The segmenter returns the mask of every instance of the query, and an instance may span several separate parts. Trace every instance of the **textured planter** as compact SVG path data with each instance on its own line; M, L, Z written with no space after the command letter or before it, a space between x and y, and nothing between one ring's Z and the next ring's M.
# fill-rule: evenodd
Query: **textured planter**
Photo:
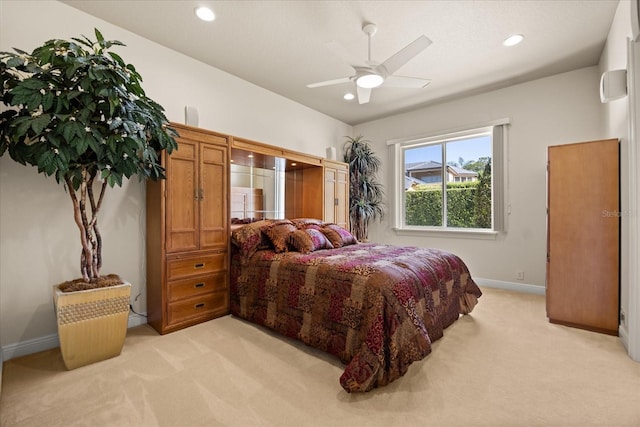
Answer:
M127 332L131 287L130 282L120 285L88 290L65 293L59 290L58 285L54 286L54 301L61 352L66 368L70 370L99 361L118 356L121 352Z

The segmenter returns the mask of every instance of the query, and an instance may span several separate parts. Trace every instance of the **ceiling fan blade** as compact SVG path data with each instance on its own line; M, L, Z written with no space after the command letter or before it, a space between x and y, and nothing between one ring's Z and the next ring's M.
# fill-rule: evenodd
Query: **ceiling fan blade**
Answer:
M351 81L353 79L350 77L346 77L342 78L331 80L320 82L305 85L309 88L313 88L338 84L347 83Z
M372 89L370 88L363 88L359 86L357 86L357 90L358 100L359 104L364 104L369 102L371 94Z
M399 76L392 76L387 77L383 85L388 87L411 88L423 88L430 84L431 80L419 78Z
M429 46L432 42L430 39L423 35L422 35L382 63L379 67L384 67L389 75L391 75L405 64L416 56Z

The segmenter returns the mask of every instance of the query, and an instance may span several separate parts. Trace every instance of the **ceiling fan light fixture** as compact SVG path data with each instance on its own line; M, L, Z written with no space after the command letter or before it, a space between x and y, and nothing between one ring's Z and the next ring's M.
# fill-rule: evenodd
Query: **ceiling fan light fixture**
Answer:
M364 88L375 88L379 86L384 82L384 78L377 74L372 73L368 74L364 74L356 79L356 83L359 87Z
M503 45L508 47L513 46L514 46L520 43L524 40L524 36L521 34L515 34L508 37L503 41Z
M215 15L213 11L210 8L202 6L195 9L195 13L199 19L209 22L215 20Z

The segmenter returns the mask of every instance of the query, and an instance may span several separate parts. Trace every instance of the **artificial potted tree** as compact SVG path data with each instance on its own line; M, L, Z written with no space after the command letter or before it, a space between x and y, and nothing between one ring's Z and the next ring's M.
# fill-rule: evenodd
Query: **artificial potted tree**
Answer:
M383 187L377 180L377 175L381 162L370 146L370 142L360 135L355 137L347 137L344 147L344 161L349 164L350 187L349 210L351 230L358 241L364 242L368 241L368 229L370 222L376 219L382 219L384 213L383 196Z
M108 187L121 186L124 180L136 175L143 179L164 179L164 171L158 158L162 149L170 153L176 146L176 131L169 126L162 107L147 97L141 86L141 77L134 67L110 50L114 46L124 46L120 41L106 41L96 28L94 41L85 36L68 40L51 39L30 53L20 50L0 53L0 68L2 99L5 109L0 114L0 156L8 153L12 159L24 165L36 166L39 173L54 177L58 183L63 185L73 204L73 217L80 232L80 278L54 286L54 298L62 354L66 367L70 369L119 355L126 335L131 285L116 275L101 276L102 256L102 237L98 224L98 216Z

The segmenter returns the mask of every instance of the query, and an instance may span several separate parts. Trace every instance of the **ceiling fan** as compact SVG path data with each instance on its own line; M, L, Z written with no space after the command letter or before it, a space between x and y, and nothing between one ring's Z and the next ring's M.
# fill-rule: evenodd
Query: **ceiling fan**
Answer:
M398 76L394 75L396 71L428 47L432 42L428 37L422 35L386 60L379 64L371 60L371 38L377 31L377 26L372 23L365 23L362 28L363 32L368 36L368 59L365 66L350 64L355 71L354 75L347 77L310 84L306 87L311 88L347 83L355 80L359 105L369 102L372 89L380 86L414 88L422 88L428 85L430 80L418 78ZM334 51L342 57L346 57L336 45L330 45Z

